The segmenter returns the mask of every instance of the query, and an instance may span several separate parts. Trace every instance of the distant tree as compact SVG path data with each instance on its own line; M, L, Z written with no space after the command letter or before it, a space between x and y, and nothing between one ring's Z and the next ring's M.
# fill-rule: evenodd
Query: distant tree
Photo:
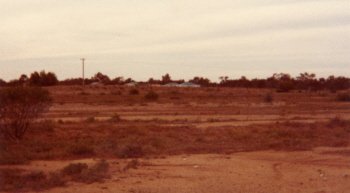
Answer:
M293 79L292 78L289 74L283 73L274 73L272 77L273 80L277 81L277 91L280 92L288 92L293 89L295 88Z
M170 75L168 73L163 76L162 77L162 82L161 80L162 84L166 84L172 82Z
M35 72L33 72L30 76L29 81L31 85L41 86L42 85L42 81L40 75L36 70Z
M230 78L227 76L221 76L219 78L220 80L220 84L224 84L226 82L228 82L226 81Z
M44 76L44 80L43 83L44 81L44 86L52 86L57 84L58 82L58 80L55 74L51 72L49 72L45 75L47 76Z
M341 77L329 76L326 81L326 87L330 90L336 92L334 91L342 90L350 88L350 80L349 78Z
M188 81L195 84L198 84L202 86L209 86L211 82L210 81L208 78L200 77L195 77L192 79Z
M92 79L96 81L98 81L105 84L109 84L111 80L110 79L107 75L105 75L100 72L96 73Z
M131 78L126 78L128 79L124 80L124 84L131 83L132 82L136 82Z
M10 88L0 89L0 133L8 139L14 140L18 140L22 139L24 135L30 126L32 122L44 112L48 109L51 104L51 98L48 91L43 89L39 87L8 87Z
M41 71L40 73L35 71L30 75L29 82L31 85L38 86L52 86L57 84L58 82L58 80L55 74L51 72L46 73L45 71Z
M113 79L112 79L110 83L113 84L119 85L123 84L124 80L124 78L122 77L117 77Z
M29 80L28 76L24 74L22 74L19 79L19 82L22 84L27 83Z
M2 79L0 79L0 86L6 86L7 83L5 83L7 82Z
M9 81L8 81L7 85L10 86L21 86L20 82L18 81L20 80L14 79Z
M310 90L318 90L318 86L317 82L316 75L312 73L310 74L306 72L302 73L300 73L300 75L296 77L297 84L297 88L299 89Z

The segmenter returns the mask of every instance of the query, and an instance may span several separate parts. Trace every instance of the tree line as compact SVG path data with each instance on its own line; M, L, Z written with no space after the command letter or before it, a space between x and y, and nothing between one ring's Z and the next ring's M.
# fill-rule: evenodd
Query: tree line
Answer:
M304 72L306 73L301 73L297 76L293 78L290 74L284 73L274 73L271 77L258 79L259 78L249 79L244 76L238 79L232 79L227 76L223 76L219 77L219 82L213 82L207 78L198 76L189 80L189 82L200 85L203 87L231 87L254 88L273 88L280 92L287 92L291 90L307 90L314 91L327 89L333 91L349 89L350 87L350 79L342 76L330 76L326 78L316 78L316 74ZM83 80L82 78L72 78L59 81L54 72L48 72L43 71L39 72L33 72L28 76L24 74L17 79L12 80L8 82L0 79L0 86L15 86L24 85L43 86L66 85L81 85ZM99 72L92 77L84 79L87 85L94 82L98 82L105 85L121 85L132 82L137 82L131 78L117 77L113 79L106 75ZM166 74L159 79L151 78L147 81L137 83L141 85L157 84L162 85L170 83L182 83L186 81L182 79L178 80L173 80L169 74Z

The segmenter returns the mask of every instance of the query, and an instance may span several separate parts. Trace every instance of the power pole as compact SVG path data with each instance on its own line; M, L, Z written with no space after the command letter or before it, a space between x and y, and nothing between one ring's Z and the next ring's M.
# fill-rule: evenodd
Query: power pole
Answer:
M82 76L83 82L82 80L83 89L85 86L85 63L84 65L85 61L85 58L81 58L82 64Z

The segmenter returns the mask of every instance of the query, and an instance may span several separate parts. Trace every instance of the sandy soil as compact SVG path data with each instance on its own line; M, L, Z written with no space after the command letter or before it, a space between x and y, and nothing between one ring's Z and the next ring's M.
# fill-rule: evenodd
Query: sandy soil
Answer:
M136 193L162 193L166 192L171 193L198 193L202 192L211 193L231 193L235 192L240 193L270 193L274 192L285 193L350 193L350 149L320 148L312 151L288 152L280 152L270 151L237 153L229 155L217 155L213 154L205 155L185 155L173 156L161 159L140 159L140 166L136 169L131 169L127 171L120 171L121 166L127 162L127 160L112 159L107 161L111 164L111 178L104 183L83 184L77 183L71 183L66 186L45 191L45 192L60 193L87 192L85 193L111 193L125 192ZM48 171L59 169L68 163L67 161L35 161L31 165L21 166L25 169L44 169ZM77 160L74 162L84 162L91 163L97 160Z

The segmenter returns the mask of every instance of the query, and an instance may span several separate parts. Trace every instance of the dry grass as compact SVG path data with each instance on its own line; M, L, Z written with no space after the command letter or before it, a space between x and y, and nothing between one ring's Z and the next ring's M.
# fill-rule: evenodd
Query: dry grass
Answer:
M90 184L96 182L102 182L109 177L108 172L109 164L103 160L98 162L90 167L86 164L82 163L78 163L70 164L65 167L61 170L47 174L42 171L35 171L27 172L22 170L14 169L4 169L0 170L0 191L24 192L32 190L39 191L52 188L66 185L67 182L71 181Z
M312 122L297 122L319 112L336 115L339 111L341 116L347 113L350 104L335 101L337 94L301 93L291 91L287 93L277 93L264 89L238 89L216 88L197 89L185 88L152 88L152 92L160 96L155 98L149 94L150 88L141 87L133 88L116 87L88 88L82 92L81 87L52 87L51 91L55 103L54 110L45 117L42 121L35 124L22 141L18 142L7 141L0 137L0 164L25 164L33 160L46 160L92 158L122 158L159 157L177 154L228 153L246 151L269 150L271 149L287 151L306 150L321 146L337 147L350 145L350 121L337 117L328 120L322 119ZM46 189L63 185L69 181L88 183L103 181L107 176L108 165L105 161L90 167L83 163L70 165L59 171L51 173L4 170L0 171L0 188L4 191L21 191ZM242 117L261 117L266 115L278 117L263 124L250 124L243 126L234 126L230 123L239 122ZM131 160L123 170L137 168L139 164L137 160ZM133 120L127 118L139 115L153 116L148 119L137 118ZM198 123L213 124L209 127L197 127ZM295 119L284 119L289 115L293 115ZM66 120L65 118L77 118L77 121ZM222 123L228 126L214 126ZM54 117L58 122L53 121ZM167 119L163 115L172 119Z
M222 153L244 151L250 151L271 149L292 151L293 150L305 150L320 146L327 146L336 147L349 145L350 133L350 122L339 118L334 118L327 122L309 123L305 123L285 122L267 125L256 125L244 127L229 127L217 129L200 129L188 126L173 126L169 127L156 125L151 122L124 122L120 125L110 125L108 121L88 124L83 122L79 125L86 129L78 128L76 123L66 124L62 126L57 126L55 133L50 132L44 133L38 136L33 134L20 143L16 144L4 141L2 145L0 163L5 164L22 164L29 160L45 159L49 160L56 159L71 159L89 157L97 157L104 158L108 157L129 158L136 158L148 156L166 155L188 153Z

